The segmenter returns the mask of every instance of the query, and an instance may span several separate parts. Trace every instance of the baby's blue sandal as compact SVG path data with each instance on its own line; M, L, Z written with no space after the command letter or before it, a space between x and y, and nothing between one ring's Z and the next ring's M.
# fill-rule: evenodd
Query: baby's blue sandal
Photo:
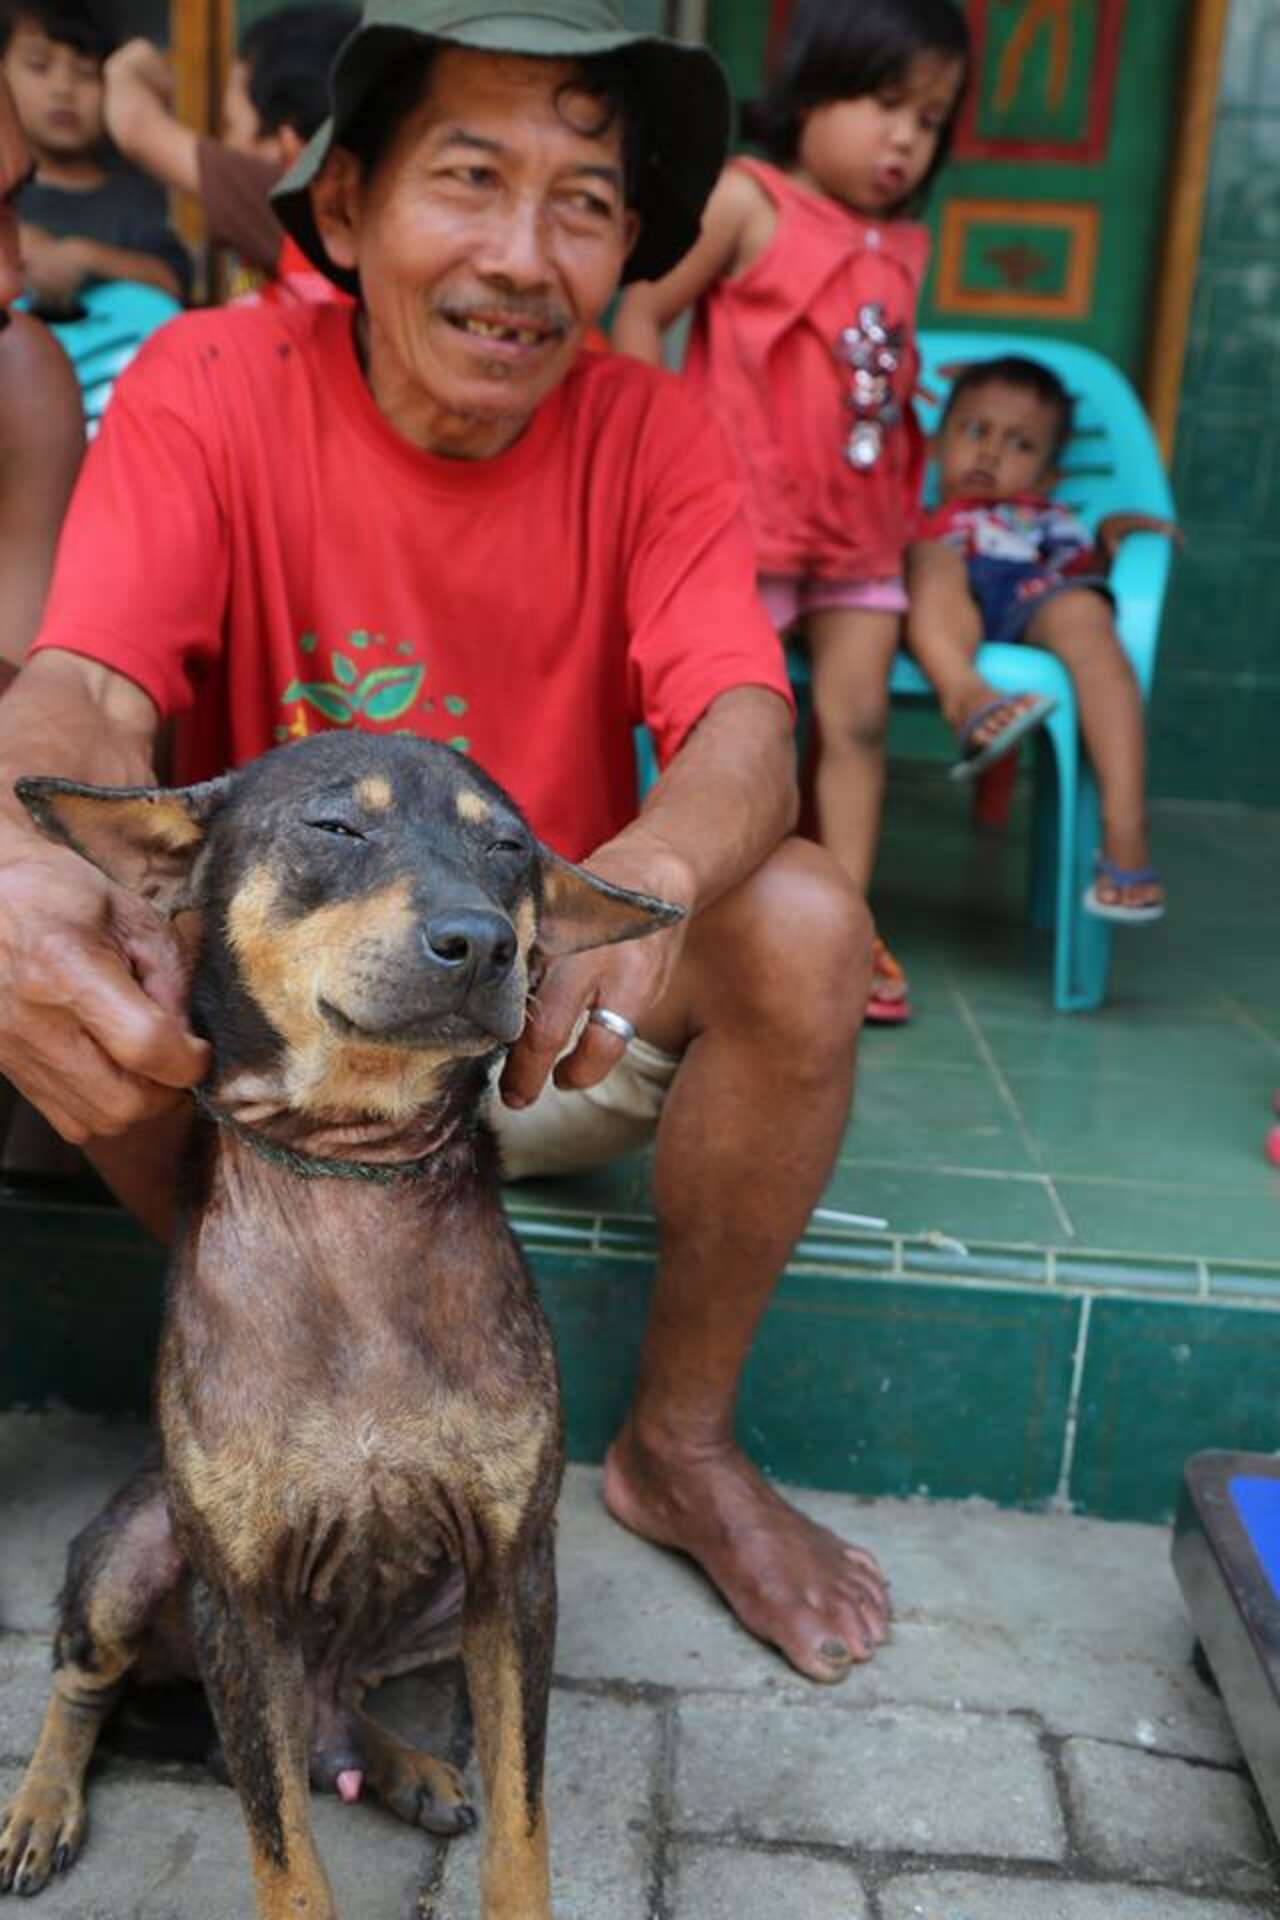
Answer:
M1042 724L1055 709L1057 702L1053 696L1024 694L1007 694L990 701L969 717L960 732L961 756L950 768L950 779L963 782L970 781L1012 751L1026 735ZM1005 708L1014 709L1010 720L986 744L978 744L976 736L984 721Z
M1159 870L1151 865L1137 869L1123 869L1099 852L1095 859L1095 880L1084 894L1083 903L1085 910L1096 917L1117 924L1138 925L1147 924L1161 919L1165 913L1164 899L1141 906L1105 901L1099 897L1098 886L1099 880L1118 890L1141 886L1162 885Z

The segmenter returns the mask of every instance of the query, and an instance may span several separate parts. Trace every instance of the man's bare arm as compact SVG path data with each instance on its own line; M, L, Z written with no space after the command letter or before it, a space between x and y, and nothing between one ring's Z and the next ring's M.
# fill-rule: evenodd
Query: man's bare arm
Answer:
M697 913L752 873L795 825L798 808L792 716L783 698L764 688L745 687L723 694L713 702L646 797L637 820L590 858L592 868L620 881L619 863L650 874L649 890L664 894Z
M0 689L19 667L37 630L52 569L56 541L85 444L80 389L68 359L45 326L25 315L14 315L0 336Z
M794 825L798 808L791 713L784 699L766 689L746 687L724 694L714 701L649 794L638 818L585 862L606 879L684 906L688 916L683 923L648 938L556 961L539 988L524 1035L510 1056L502 1080L503 1098L516 1107L534 1100L584 1009L601 1004L637 1023L661 1000L676 971L690 919L755 872ZM619 1042L589 1025L571 1056L556 1070L559 1083L585 1087L602 1078L618 1057Z
M170 929L146 903L110 883L84 860L45 841L31 825L12 789L19 774L46 773L110 786L151 783L157 713L147 696L123 676L71 654L51 650L35 655L0 702L0 1069L69 1141L114 1134L163 1110L207 1071L208 1048L190 1034L183 1014L186 986L182 957Z

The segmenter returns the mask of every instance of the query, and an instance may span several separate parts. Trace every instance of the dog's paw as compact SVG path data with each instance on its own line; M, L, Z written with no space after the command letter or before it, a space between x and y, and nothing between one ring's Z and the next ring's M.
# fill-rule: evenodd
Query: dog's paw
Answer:
M392 1776L376 1784L379 1796L389 1811L408 1824L418 1826L434 1834L447 1837L470 1831L477 1823L477 1813L469 1798L464 1780L456 1768L425 1754L415 1754L410 1763L397 1766Z
M26 1779L0 1817L0 1894L32 1895L42 1890L54 1874L63 1872L74 1863L82 1845L87 1824L85 1802L79 1790L65 1782Z
M431 1833L446 1837L454 1837L474 1829L478 1822L478 1814L459 1781L459 1798L455 1801L442 1801L424 1789L420 1789L415 1823Z

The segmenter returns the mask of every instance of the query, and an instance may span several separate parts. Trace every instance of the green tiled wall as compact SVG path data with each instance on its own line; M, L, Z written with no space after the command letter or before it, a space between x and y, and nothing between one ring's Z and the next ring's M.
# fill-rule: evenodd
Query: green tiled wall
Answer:
M1280 645L1275 612L1280 546L1280 11L1272 0L1232 0L1172 481L1188 546L1176 569L1164 629L1153 718L1153 790L1168 795L1280 806Z
M765 1319L744 1378L738 1422L741 1441L776 1478L857 1493L991 1499L1009 1506L1040 1506L1062 1491L1079 1509L1106 1517L1163 1520L1171 1510L1184 1457L1207 1445L1268 1450L1280 1446L1280 1264L1233 1268L1214 1262L1054 1254L1041 1248L862 1233L817 1220L801 1243ZM111 1207L42 1202L0 1193L6 1259L0 1269L0 1408L62 1404L110 1415L146 1413L161 1302L161 1254ZM651 1217L529 1208L526 1191L516 1216L558 1339L571 1456L599 1461L628 1403L646 1315L653 1258Z
M1182 1460L1198 1450L1218 1446L1271 1453L1280 1447L1280 1325L1271 1317L1221 1308L1111 1299L1092 1301L1086 1364L1079 1406L1079 1439L1072 1478L1073 1497L1084 1509L1119 1518L1161 1518L1175 1505Z

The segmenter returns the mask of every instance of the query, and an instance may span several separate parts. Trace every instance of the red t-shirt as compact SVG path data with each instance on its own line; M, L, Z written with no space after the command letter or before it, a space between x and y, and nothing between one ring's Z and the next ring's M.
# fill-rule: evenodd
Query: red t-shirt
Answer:
M715 697L742 684L790 695L781 650L754 592L754 561L729 458L717 431L676 379L623 357L585 353L511 448L491 460L465 461L425 454L396 433L377 409L358 366L351 310L325 303L187 314L153 337L119 382L67 516L39 647L61 647L114 668L146 690L163 715L179 714L177 777L198 779L319 728L405 729L463 747L511 791L543 838L569 857L581 857L635 816L634 723L646 721L665 762Z

